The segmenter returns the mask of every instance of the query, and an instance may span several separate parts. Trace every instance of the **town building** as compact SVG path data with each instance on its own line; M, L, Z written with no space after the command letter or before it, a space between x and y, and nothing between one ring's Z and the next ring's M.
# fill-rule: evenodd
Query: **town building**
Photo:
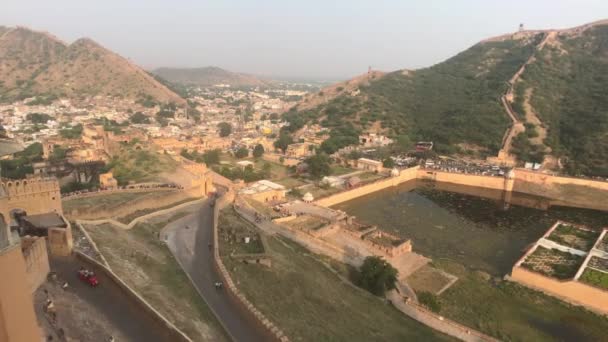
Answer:
M248 197L259 202L267 203L268 202L281 202L285 200L286 192L286 188L279 184L266 180L260 180L245 187L240 190L239 193L244 196Z
M104 173L99 175L100 187L103 189L114 189L118 188L118 182L114 177L112 172L107 172L109 173Z
M380 172L383 170L383 166L382 162L370 159L364 158L359 158L357 161L357 168L360 169L372 172Z

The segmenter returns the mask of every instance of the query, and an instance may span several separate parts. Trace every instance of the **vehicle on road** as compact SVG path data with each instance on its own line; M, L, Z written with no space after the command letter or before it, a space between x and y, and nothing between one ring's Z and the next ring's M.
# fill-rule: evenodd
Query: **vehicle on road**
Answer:
M218 281L214 283L214 286L217 288L215 289L219 289L223 287L223 283L220 281Z
M92 287L95 287L99 285L99 281L97 277L94 272L86 269L87 268L81 267L78 272L78 276L80 280L86 283Z

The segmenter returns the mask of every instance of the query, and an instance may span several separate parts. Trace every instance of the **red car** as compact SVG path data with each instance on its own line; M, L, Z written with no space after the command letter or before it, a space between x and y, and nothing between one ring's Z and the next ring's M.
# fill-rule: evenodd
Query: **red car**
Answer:
M94 272L88 270L84 268L81 268L78 272L78 277L84 282L88 284L92 287L95 287L99 285L99 282Z

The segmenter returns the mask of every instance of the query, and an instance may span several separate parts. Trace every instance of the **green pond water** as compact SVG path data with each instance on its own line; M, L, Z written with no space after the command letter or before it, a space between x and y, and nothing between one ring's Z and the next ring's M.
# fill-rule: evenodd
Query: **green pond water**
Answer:
M583 224L598 229L608 225L608 212L604 212L575 208L554 207L544 210L549 202L545 199L519 194L513 194L513 202L531 206L512 205L506 210L502 192L437 183L412 182L365 196L333 207L355 216L361 222L377 225L382 229L412 240L414 251L431 258L435 261L459 265L468 271L460 273L463 278L441 296L444 306L442 314L505 340L568 341L604 341L608 320L579 308L573 308L555 299L497 280L510 273L512 266L522 255L528 246L537 241L556 220L560 220ZM475 275L479 270L488 273L494 280L480 281Z
M529 245L539 239L548 228L557 220L562 220L585 224L597 228L608 225L608 213L584 209L555 207L545 210L513 205L505 211L503 202L497 198L502 198L502 193L468 187L446 187L452 191L444 191L441 184L427 184L418 182L402 184L401 186L378 192L334 206L354 216L361 222L378 225L382 229L412 240L414 251L435 259L450 259L458 262L471 269L482 270L488 273L499 276L507 274ZM477 192L479 196L470 195ZM454 190L461 190L460 194Z

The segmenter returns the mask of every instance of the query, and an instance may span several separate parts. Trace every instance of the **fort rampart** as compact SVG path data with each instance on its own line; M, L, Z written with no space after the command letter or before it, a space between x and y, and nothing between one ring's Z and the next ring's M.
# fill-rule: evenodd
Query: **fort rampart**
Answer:
M26 268L27 282L30 287L31 293L35 292L41 284L45 282L50 270L48 255L45 238L41 237L33 237L27 236L22 239L21 246L23 253Z

